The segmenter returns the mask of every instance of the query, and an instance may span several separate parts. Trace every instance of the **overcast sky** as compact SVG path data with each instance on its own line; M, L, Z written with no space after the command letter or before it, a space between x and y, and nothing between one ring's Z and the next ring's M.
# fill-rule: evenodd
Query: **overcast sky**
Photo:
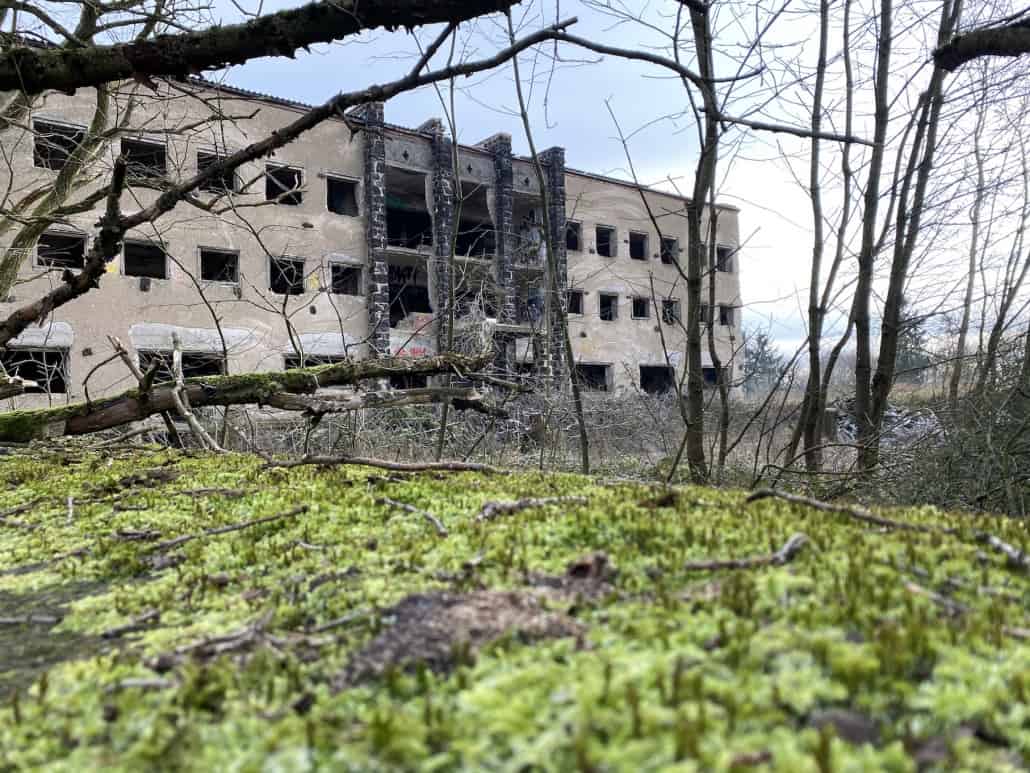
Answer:
M531 97L534 138L539 150L554 145L565 147L568 166L629 179L626 158L604 100L609 101L629 139L634 164L641 182L667 187L666 177L678 181L685 193L690 190L697 145L693 120L674 116L687 106L681 83L652 65L611 58L588 57L569 48L566 61L552 68L552 57L525 54L519 59L524 80L536 72ZM801 142L778 135L752 136L729 164L724 165L719 200L739 207L742 248L740 263L745 324L771 324L773 335L784 349L792 349L803 336L802 309L808 303L797 295L806 292L808 263L811 250L808 200L783 163L775 160L784 151L798 150ZM318 47L291 60L282 58L256 60L222 74L227 84L317 104L338 92L394 79L412 65L417 46L409 34L378 32L341 44ZM460 82L456 105L459 141L473 144L501 130L511 133L516 153L528 151L520 120L513 111L516 100L511 66L507 65L497 71ZM660 44L660 37L639 25L620 24L577 1L561 0L561 18L578 17L574 33L624 47L643 47ZM430 87L392 99L386 108L387 121L412 127L443 113L436 91ZM478 22L481 31L467 38L468 59L492 54L504 36L500 16ZM523 22L529 31L541 27L540 9L544 7L553 22L554 0L542 5L522 3ZM670 21L651 9L649 19L667 29ZM297 3L280 0L264 5L265 12ZM432 30L419 32L421 40L431 40ZM232 6L227 3L225 21L232 19ZM675 3L659 3L651 8L670 7ZM784 24L806 23L787 19Z

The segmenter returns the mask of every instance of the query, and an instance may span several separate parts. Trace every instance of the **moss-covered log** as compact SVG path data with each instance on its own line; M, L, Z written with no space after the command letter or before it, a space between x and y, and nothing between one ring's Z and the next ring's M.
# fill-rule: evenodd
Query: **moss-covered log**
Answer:
M344 386L371 379L380 379L399 374L429 375L453 371L472 372L490 362L492 355L468 356L454 353L422 358L394 357L356 361L278 372L212 377L199 377L186 380L186 391L192 407L266 404L280 393L311 394L321 387ZM162 412L175 410L171 384L156 385L147 395L133 389L105 399L56 408L13 411L0 415L0 442L22 442L49 437L86 434L123 425Z

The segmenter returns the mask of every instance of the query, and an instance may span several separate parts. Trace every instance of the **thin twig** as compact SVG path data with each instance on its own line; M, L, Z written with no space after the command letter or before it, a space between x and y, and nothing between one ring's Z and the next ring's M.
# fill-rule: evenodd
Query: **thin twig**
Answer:
M962 603L930 590L913 582L905 582L904 588L910 592L925 597L944 608L951 614L956 616L968 613L971 608ZM1002 632L1011 637L1023 640L1030 640L1030 630L1021 627L1001 626Z
M798 532L790 536L781 548L772 554L761 556L756 556L739 559L731 559L689 562L683 567L687 571L705 571L725 569L749 569L770 566L780 566L790 562L799 555L805 545L809 543L808 537L803 533Z
M307 512L309 509L308 505L302 505L281 513L226 526L209 529L202 532L185 535L159 543L151 547L147 552L160 552L175 548L201 537L221 535L286 518L294 517Z
M365 457L304 455L298 459L282 461L268 460L264 466L266 468L291 468L305 465L326 466L351 465L366 466L401 472L444 471L471 471L502 475L507 475L508 471L487 464L453 461L404 463Z
M432 525L440 537L446 537L450 534L439 518L430 512L402 502L385 497L375 499L377 504L384 504L404 510L422 517Z
M863 508L856 506L836 505L811 498L770 489L759 489L749 495L744 502L748 504L768 498L776 498L795 504L803 505L817 510L845 515L856 520L885 528L927 533L955 534L958 530L949 528L929 526L898 521L878 516Z
M158 620L160 616L160 612L156 609L150 609L128 623L107 630L101 633L101 638L108 639L120 638L126 634L136 632L145 628L150 623Z
M1025 551L1020 550L1008 543L995 536L985 532L977 532L975 536L976 541L982 544L986 544L996 551L1005 555L1007 560L1007 564L1010 568L1019 569L1023 571L1030 570L1030 558Z
M559 504L587 504L588 498L584 496L558 496L560 497L528 498L511 501L495 501L485 503L475 519L478 522L488 521L503 515L507 515L527 509Z

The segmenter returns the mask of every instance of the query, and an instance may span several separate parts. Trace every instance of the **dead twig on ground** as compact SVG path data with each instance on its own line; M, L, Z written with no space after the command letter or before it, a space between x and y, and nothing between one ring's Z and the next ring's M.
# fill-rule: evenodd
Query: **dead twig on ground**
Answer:
M975 538L978 543L987 545L996 551L1005 555L1007 564L1010 568L1017 569L1024 571L1030 570L1030 556L1025 552L1004 541L997 537L986 532L976 532Z
M36 615L31 614L19 617L0 617L0 625L7 626L14 626L31 624L42 625L57 625L62 619L62 617L49 615Z
M37 525L14 519L12 516L18 515L27 512L43 501L46 497L37 497L21 505L16 506L0 513L0 526L6 526L28 530L34 530L38 528Z
M511 501L495 501L485 503L475 519L478 522L488 521L503 515L507 515L527 509L560 504L587 504L588 498L584 496L558 496L560 497L528 498Z
M744 558L689 562L683 566L686 571L706 571L726 569L750 569L771 566L780 566L790 562L799 555L805 545L809 543L808 536L799 532L790 536L781 548L772 554Z
M138 617L128 623L107 630L101 633L101 638L106 639L112 639L119 638L127 634L139 631L145 629L151 623L160 620L160 612L156 609L149 609Z
M927 598L942 607L954 616L960 616L972 611L969 606L912 582L906 582L904 586L907 591ZM1022 640L1030 640L1030 629L1003 625L1001 631L1008 636Z
M486 464L455 461L427 462L417 462L405 463L365 457L305 455L297 459L282 461L268 460L263 468L290 468L307 465L323 466L327 467L346 465L366 466L401 472L452 471L456 472L471 471L502 475L507 475L508 471Z
M744 502L748 504L768 498L777 498L791 503L810 507L817 510L845 515L859 521L884 528L928 533L955 534L958 530L950 528L929 526L898 521L878 516L867 510L858 506L836 505L811 498L770 489L759 489L750 494Z
M302 505L284 512L238 523L206 530L202 532L185 535L159 543L151 547L147 552L152 553L162 552L179 547L189 542L203 537L220 535L237 531L306 513L309 509L308 505Z
M416 507L412 505L385 497L382 497L375 500L376 504L383 504L398 508L422 517L432 525L440 537L446 537L450 534L444 525L437 516L425 510Z

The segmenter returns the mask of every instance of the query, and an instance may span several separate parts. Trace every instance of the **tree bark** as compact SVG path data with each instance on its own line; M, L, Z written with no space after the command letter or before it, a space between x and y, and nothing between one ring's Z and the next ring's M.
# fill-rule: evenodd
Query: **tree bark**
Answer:
M977 58L991 56L1016 57L1030 52L1030 21L1024 20L1000 27L973 30L966 34L954 37L950 42L937 48L933 54L935 64L946 71L953 72L962 65Z

